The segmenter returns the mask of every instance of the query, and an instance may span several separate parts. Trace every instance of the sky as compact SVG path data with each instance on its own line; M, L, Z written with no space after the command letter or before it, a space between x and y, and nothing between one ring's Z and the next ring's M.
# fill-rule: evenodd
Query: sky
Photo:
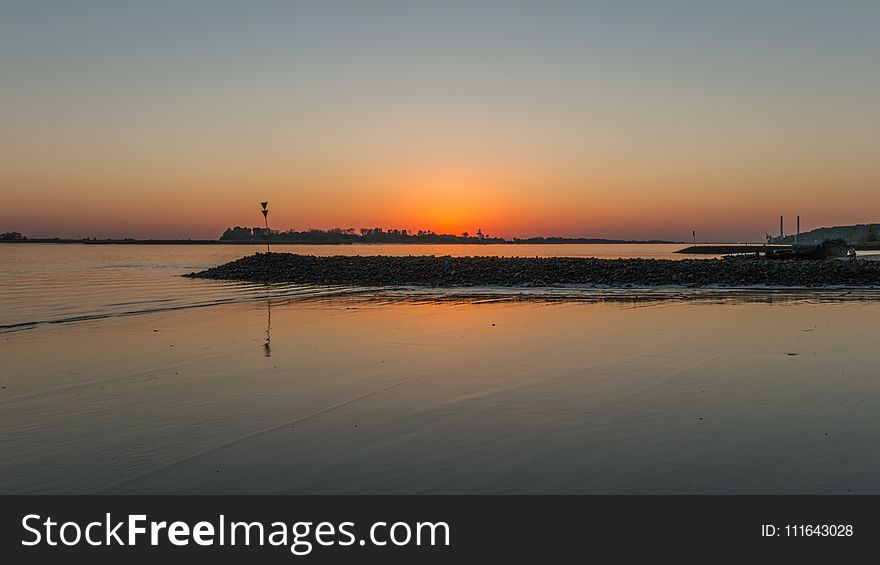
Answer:
M694 229L702 241L761 241L765 230L776 234L783 213L789 234L799 213L803 229L880 220L880 2L839 0L648 1L286 1L60 2L3 0L0 9L0 231L19 231L31 237L217 238L227 226L262 224L258 201L268 200L273 229L384 227L523 237L537 235L689 240Z

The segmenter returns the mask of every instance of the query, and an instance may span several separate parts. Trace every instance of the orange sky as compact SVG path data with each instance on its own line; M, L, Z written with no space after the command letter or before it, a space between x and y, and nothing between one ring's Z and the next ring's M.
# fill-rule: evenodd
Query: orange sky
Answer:
M510 8L489 2L440 4L408 9L382 1L373 6L274 6L255 12L244 4L205 12L190 6L59 6L49 11L25 2L11 7L0 21L3 82L0 104L0 231L19 231L31 237L217 238L228 225L260 225L259 200L271 201L271 226L280 229L376 227L459 233L478 229L504 237L541 235L688 240L693 229L703 241L761 241L765 230L777 233L779 214L786 214L790 232L799 213L804 227L880 221L880 171L876 156L880 126L878 8L716 6L712 8L645 2L638 7L554 5Z

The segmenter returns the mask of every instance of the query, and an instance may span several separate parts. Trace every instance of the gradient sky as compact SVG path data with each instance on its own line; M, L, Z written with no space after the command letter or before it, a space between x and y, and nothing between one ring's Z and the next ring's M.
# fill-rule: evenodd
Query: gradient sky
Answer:
M554 2L481 1L149 2L2 1L0 13L0 231L16 230L31 236L217 237L229 225L260 225L259 200L270 200L272 227L287 229L378 226L454 232L482 230L501 236L555 235L686 240L694 228L703 241L761 240L764 230L778 232L778 216L800 214L803 228L880 220L880 2L799 0Z

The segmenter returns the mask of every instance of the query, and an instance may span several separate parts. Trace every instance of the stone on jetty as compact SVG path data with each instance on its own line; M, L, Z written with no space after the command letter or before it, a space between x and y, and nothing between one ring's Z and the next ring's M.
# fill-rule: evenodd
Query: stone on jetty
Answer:
M880 262L833 260L781 260L769 261L746 257L730 257L722 259L689 259L681 260L569 258L561 257L539 258L422 256L336 256L322 257L281 253L259 253L185 277L256 282L331 285L460 287L481 286L550 286L587 285L620 288L629 286L646 287L669 285L691 287L713 286L720 287L765 286L810 287L835 286L880 286Z

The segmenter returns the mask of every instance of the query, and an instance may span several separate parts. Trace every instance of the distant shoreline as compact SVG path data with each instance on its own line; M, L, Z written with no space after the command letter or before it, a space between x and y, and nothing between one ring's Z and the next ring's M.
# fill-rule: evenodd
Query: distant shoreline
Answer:
M308 242L270 241L270 245L318 245L322 246L381 245L411 245L415 246L430 245L578 245L658 245L683 244L685 242L653 240L633 240L572 239L548 241L514 240L499 242L468 242L464 241L451 243L425 242L414 241L410 242ZM0 240L0 244L26 244L30 243L49 244L121 245L242 245L265 246L267 241L251 240L242 241L228 240L147 240L125 239L117 240L113 239L97 240L44 238L46 239Z

